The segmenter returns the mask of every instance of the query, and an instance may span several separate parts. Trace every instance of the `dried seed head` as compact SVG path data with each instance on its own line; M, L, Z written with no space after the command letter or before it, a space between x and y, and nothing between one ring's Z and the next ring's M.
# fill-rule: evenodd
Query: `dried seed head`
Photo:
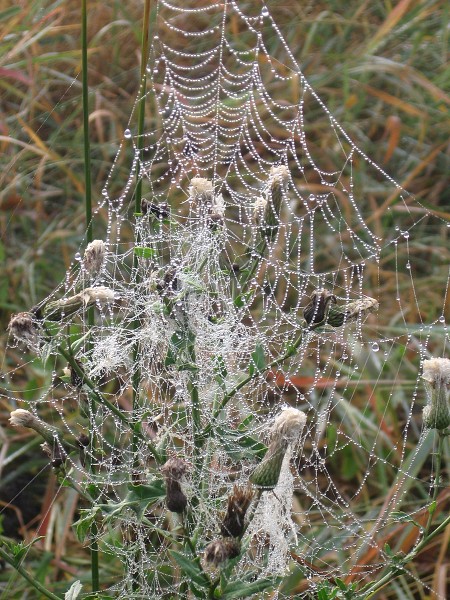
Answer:
M270 489L276 487L280 475L281 469L285 454L289 446L293 446L300 440L306 421L306 414L295 408L290 407L283 410L276 418L271 431L272 440L267 452L262 461L255 469L250 477L250 482L259 487Z
M83 379L71 365L67 363L67 367L63 368L63 375L68 378L70 378L70 384L75 387L82 388L83 384ZM82 368L82 365L80 361L76 360L77 364Z
M341 306L330 306L326 322L329 325L333 327L339 327L345 324L359 319L366 316L371 313L377 311L379 307L378 301L373 298L367 296L362 298Z
M283 165L279 165L271 168L270 174L272 186L285 184L289 178L289 170L287 166Z
M449 404L450 386L450 360L445 358L432 358L423 362L423 373L422 377L425 383L428 397L428 402L423 411L424 425L429 428L440 430L444 429L450 425L450 408Z
M205 561L217 567L228 559L237 557L240 553L240 545L239 541L231 538L228 538L224 540L215 540L208 545L205 550Z
M40 419L29 411L22 409L18 409L11 412L9 421L11 425L16 427L20 426L32 429L38 433L43 439L51 445L53 445L56 435L57 437L58 431L53 427L52 427Z
M22 312L11 317L8 327L9 333L17 340L25 343L30 348L37 348L40 344L40 327L35 317L32 313Z
M77 443L81 449L82 448L86 447L89 445L90 441L89 437L85 434L83 433L79 435L77 439Z
M161 469L161 471L165 479L170 479L179 482L189 470L190 466L187 462L177 457L173 457L166 462Z
M9 421L12 426L18 427L18 426L30 428L34 428L35 423L40 420L33 414L29 411L24 409L18 409L11 412Z
M94 240L88 244L84 253L83 262L84 267L90 276L94 276L99 273L103 265L105 258L106 251L104 242L101 240Z
M260 197L256 199L254 204L253 211L252 220L255 225L260 226L264 224L264 217L266 210L268 202L264 197Z
M168 460L163 466L161 470L166 482L166 503L168 510L178 513L182 513L186 508L188 501L186 496L182 490L180 483L189 469L189 464L181 459L175 457Z
M97 302L104 303L113 302L116 298L115 292L111 289L103 286L97 286L99 287L86 288L80 295L85 305L89 306Z
M166 505L168 510L172 512L178 513L182 513L187 507L188 501L186 496L182 490L180 485L178 481L172 480L166 480Z
M276 418L273 426L271 430L272 440L282 440L288 444L295 444L299 440L306 423L306 416L304 412L289 406L283 410Z
M227 512L220 526L221 532L224 537L240 537L244 533L245 515L253 496L253 492L250 487L242 488L234 485L233 494L228 497L228 501Z
M214 197L213 184L210 180L204 178L196 177L191 180L189 189L189 193L191 198L195 204L199 207L203 205L208 205L212 206Z
M312 293L310 302L303 311L303 315L305 320L309 325L323 323L326 319L332 303L336 305L336 296L326 289L319 290L316 290Z

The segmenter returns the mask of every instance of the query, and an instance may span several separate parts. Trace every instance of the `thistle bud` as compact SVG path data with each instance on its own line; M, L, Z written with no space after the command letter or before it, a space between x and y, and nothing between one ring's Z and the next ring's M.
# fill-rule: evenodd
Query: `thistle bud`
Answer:
M432 358L423 362L423 378L428 397L428 402L423 411L423 415L424 425L428 428L442 430L450 425L450 409L449 405L450 383L450 360L445 358Z
M228 499L227 511L220 526L221 532L224 537L241 537L244 532L245 515L253 497L253 493L250 487L244 489L234 485L233 493Z
M252 221L260 228L261 233L264 237L273 238L278 231L279 219L281 208L281 204L284 186L289 177L289 172L287 167L283 165L279 165L271 168L268 186L265 193L265 197L261 197L256 200L254 205Z
M237 557L240 553L240 542L232 538L228 538L224 540L215 540L208 545L205 550L205 561L217 567L228 559Z
M38 348L40 344L40 328L38 322L32 313L22 312L11 317L7 330L15 339L24 343L30 348Z
M100 271L103 265L105 259L105 255L106 251L104 242L101 240L94 240L88 244L85 250L83 258L83 265L85 269L89 275L93 276L97 275Z
M367 296L361 299L342 305L337 305L337 297L327 290L323 289L312 292L310 303L304 308L303 315L305 320L309 326L328 325L335 328L340 327L345 324L356 320L370 313L378 310L378 301L373 298Z
M267 452L261 463L254 470L250 477L250 482L259 487L269 489L273 489L277 485L284 457L289 446L293 446L300 440L302 432L306 423L306 414L295 408L290 407L283 410L276 418L273 426L271 430L271 442Z
M12 426L17 427L24 427L32 429L38 433L47 443L53 446L56 437L59 433L57 429L49 425L27 410L22 409L18 409L11 412L9 421Z
M103 304L108 303L112 303L116 298L116 294L112 289L102 286L97 286L88 288L73 296L49 302L43 307L42 312L43 318L53 321L59 321L64 316L68 316L75 313L84 306L87 308L97 303Z
M161 470L166 482L166 504L169 511L177 513L182 513L186 508L188 501L182 489L180 484L185 475L188 471L189 467L188 463L176 457L175 457L168 460L163 466Z

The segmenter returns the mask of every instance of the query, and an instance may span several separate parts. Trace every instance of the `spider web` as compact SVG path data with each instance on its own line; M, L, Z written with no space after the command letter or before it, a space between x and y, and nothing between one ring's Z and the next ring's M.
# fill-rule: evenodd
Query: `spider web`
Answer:
M247 440L267 443L271 422L287 404L306 412L307 426L300 446L284 464L276 490L263 492L247 534L249 547L236 568L254 579L301 570L305 581L296 588L297 597L308 597L325 580L350 575L354 581L374 578L391 559L379 546L398 525L392 513L400 507L413 516L427 503L410 500L409 492L422 477L423 456L431 452L433 440L416 416L422 360L443 349L447 332L443 313L448 291L448 273L442 274L442 287L434 293L442 299L442 314L433 315L419 281L429 267L421 252L448 223L421 204L367 157L351 140L307 82L266 7L258 3L169 1L157 3L156 32L146 74L117 156L104 187L96 213L107 216L106 256L95 273L87 267L85 255L77 254L62 286L40 305L42 311L53 301L64 307L41 353L56 366L60 345L67 347L103 396L131 422L140 424L144 436L131 437L129 426L108 406L90 401L89 390L72 379L47 391L33 407L39 413L44 405L54 408L54 422L71 440L85 433L91 443L68 457L71 478L98 503L111 505L97 532L101 548L123 562L124 572L111 589L119 598L163 598L187 592L188 577L173 572L173 558L164 532L170 532L183 546L176 516L166 509L163 495L142 514L124 502L132 483L156 486L161 477L147 440L170 456L182 456L191 466L183 488L194 513L187 527L197 532L198 555L220 534L220 520L234 483L245 487L258 459ZM342 326L309 328L303 313L315 292L326 290L346 314ZM390 478L391 491L383 506L371 506L371 498L379 493L378 473ZM310 134L311 125L319 120L335 137L327 146ZM137 133L137 110L145 102L150 125L141 137ZM131 150L132 162L125 186L118 183L117 171ZM388 424L391 411L400 412L402 428L394 442ZM200 447L194 431L211 423L215 433ZM138 182L145 200L137 214L133 206ZM223 402L223 398L250 372L253 378ZM61 301L82 297L81 306L72 312ZM262 222L271 209L276 221L264 232ZM95 306L95 322L88 326L87 305ZM278 40L276 58L266 49L272 39ZM282 194L279 208L274 207L274 187ZM368 303L374 311L349 312ZM194 405L192 388L197 389L199 406ZM290 596L281 585L278 597Z

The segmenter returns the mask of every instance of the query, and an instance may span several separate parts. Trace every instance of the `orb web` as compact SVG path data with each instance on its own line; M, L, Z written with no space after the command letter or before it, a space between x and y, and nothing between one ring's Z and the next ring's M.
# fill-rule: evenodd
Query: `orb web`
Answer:
M448 270L426 297L422 280L427 278L430 262L438 264L430 244L449 224L405 191L354 144L308 83L265 5L230 2L159 2L149 64L120 148L104 186L96 213L107 218L104 256L97 270L90 269L80 249L59 289L41 303L39 309L58 316L39 352L57 371L61 345L75 358L106 402L92 402L90 388L69 374L34 403L33 411L51 405L53 422L68 437L87 436L90 442L68 457L70 478L99 505L109 505L96 534L102 550L123 563L123 572L111 589L119 598L168 597L188 588L189 576L167 570L173 561L166 531L182 546L178 517L166 509L163 493L145 509L126 500L133 485L157 486L162 477L152 449L185 459L191 467L182 487L194 513L186 527L196 534L198 556L219 534L220 518L233 485L246 486L259 457L247 440L267 444L270 425L283 406L292 405L307 413L307 428L300 448L284 465L277 489L263 492L247 534L248 548L237 568L255 578L302 569L306 584L296 592L306 598L325 580L351 575L354 581L374 578L391 559L379 546L396 526L392 514L400 507L414 516L419 507L408 494L422 475L423 455L432 451L432 438L416 416L422 360L444 349L448 333L443 311L448 299ZM344 316L339 326L317 318L320 294ZM390 491L383 506L371 506L371 499L379 492L378 473L389 478ZM325 146L310 125L319 120L334 139ZM392 410L401 414L397 442L388 429ZM149 124L139 136L137 112L144 102ZM118 165L131 158L126 183L118 182ZM138 183L144 199L136 212L135 199ZM215 433L202 442L196 435L209 429ZM129 424L139 424L140 436L131 434ZM94 510L84 509L81 519L90 520ZM267 50L277 38L277 56ZM430 307L438 304L443 312L435 315ZM280 584L278 597L288 597ZM312 304L308 322L305 309Z

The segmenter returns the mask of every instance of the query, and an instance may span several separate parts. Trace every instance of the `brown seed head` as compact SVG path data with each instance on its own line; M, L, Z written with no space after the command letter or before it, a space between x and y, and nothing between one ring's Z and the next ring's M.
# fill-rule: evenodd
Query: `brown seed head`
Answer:
M217 567L228 559L234 558L240 554L240 545L239 541L231 538L227 538L223 540L215 540L208 545L205 550L205 561Z
M244 533L245 525L245 515L253 496L253 492L250 487L242 488L234 485L233 493L228 499L227 511L220 526L221 532L224 537L239 537Z

